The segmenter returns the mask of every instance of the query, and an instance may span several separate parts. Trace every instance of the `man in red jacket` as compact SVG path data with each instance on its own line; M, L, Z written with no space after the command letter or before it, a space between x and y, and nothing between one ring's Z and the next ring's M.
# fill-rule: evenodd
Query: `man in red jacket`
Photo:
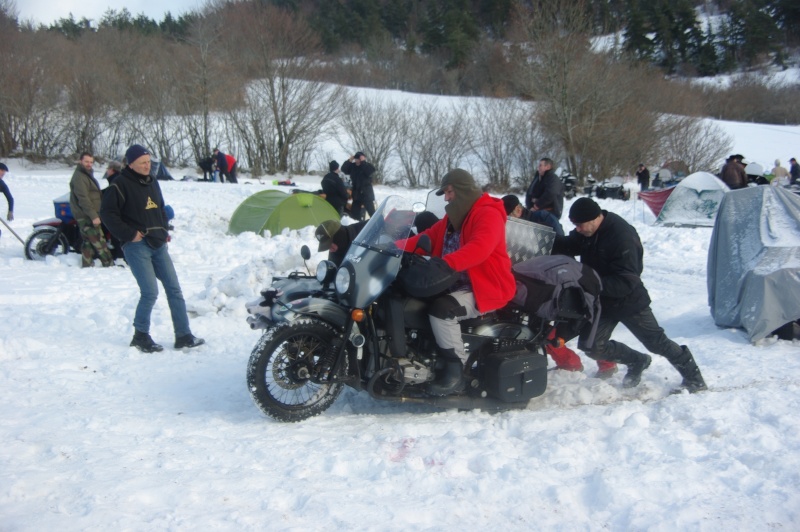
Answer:
M470 174L462 169L454 169L446 174L436 195L444 195L446 216L422 233L430 237L432 245L431 255L441 257L451 268L460 273L460 278L448 292L431 302L428 311L437 346L437 356L444 360L445 366L435 381L429 384L428 392L438 395L447 395L463 387L463 363L467 358L459 322L501 308L509 302L515 293L515 282L506 248L505 231L506 216L503 202L482 192ZM420 234L397 244L405 250L415 250Z

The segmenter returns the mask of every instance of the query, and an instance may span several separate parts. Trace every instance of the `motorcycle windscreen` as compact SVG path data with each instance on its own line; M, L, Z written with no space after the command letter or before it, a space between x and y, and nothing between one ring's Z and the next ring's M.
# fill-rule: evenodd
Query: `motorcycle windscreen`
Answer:
M408 238L411 233L416 214L412 209L411 200L398 196L389 196L382 203L366 225L353 241L343 262L342 267L347 269L351 276L351 286L344 300L351 308L365 308L377 299L395 280L400 268L403 251L395 245L395 241Z

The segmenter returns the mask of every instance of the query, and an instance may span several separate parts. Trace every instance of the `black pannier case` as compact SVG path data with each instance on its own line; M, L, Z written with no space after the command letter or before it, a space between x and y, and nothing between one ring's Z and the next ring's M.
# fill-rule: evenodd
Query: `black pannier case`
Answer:
M505 402L525 402L544 393L547 383L547 357L541 353L523 350L514 352L494 353L483 357L484 372L486 389L490 396Z

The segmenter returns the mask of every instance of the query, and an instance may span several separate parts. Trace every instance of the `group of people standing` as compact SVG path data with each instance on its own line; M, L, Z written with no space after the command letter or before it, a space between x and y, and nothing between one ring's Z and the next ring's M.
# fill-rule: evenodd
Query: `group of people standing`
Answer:
M329 172L322 178L321 187L326 199L336 210L341 218L346 212L352 218L358 221L364 220L367 216L371 216L375 213L376 207L375 196L372 182L375 172L375 167L367 161L364 152L358 151L340 166L338 162L334 160L329 163ZM350 184L345 183L340 174L341 172L350 177Z
M70 207L82 235L82 267L92 267L96 256L104 267L113 266L114 260L106 240L103 225L118 242L128 266L139 287L140 295L133 321L134 335L130 345L146 353L163 351L163 346L155 342L149 334L151 313L157 299L159 280L165 290L175 333L175 349L192 348L204 344L204 340L196 337L191 332L185 303L175 269L167 249L167 244L170 240L168 216L159 183L150 173L151 155L143 146L135 144L126 149L125 166L115 161L110 162L105 174L109 186L103 190L93 174L94 156L83 151L70 181Z

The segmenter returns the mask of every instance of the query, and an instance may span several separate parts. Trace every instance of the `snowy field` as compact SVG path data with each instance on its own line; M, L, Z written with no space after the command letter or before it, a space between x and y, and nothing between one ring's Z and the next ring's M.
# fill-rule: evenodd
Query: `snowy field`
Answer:
M672 340L690 346L711 389L703 394L668 396L681 379L665 360L657 356L637 389L621 389L621 373L607 382L592 378L596 365L584 356L585 373L550 372L547 392L523 410L493 415L381 403L348 389L325 414L298 424L282 424L266 418L252 402L245 384L246 363L260 333L247 327L245 305L276 275L302 266L298 248L314 244L312 227L267 239L250 233L236 237L225 234L231 213L246 196L269 186L246 179L239 185L162 182L165 197L176 213L171 252L190 311L193 332L208 344L192 351L175 351L168 309L162 292L153 315L152 336L167 348L160 354L143 354L129 347L138 288L126 267L81 269L77 253L33 263L24 258L22 245L3 227L0 254L0 531L83 530L602 530L799 530L800 518L800 343L770 338L752 346L743 330L716 328L707 307L706 262L711 228L653 228L653 215L637 201L600 200L602 207L618 213L636 226L645 245L644 281L652 296L654 312ZM25 239L35 221L52 216L52 199L66 193L72 168L30 166L10 159L7 180L17 203L13 228ZM764 163L800 155L800 128L730 124L737 151ZM422 200L426 192L376 187L379 201L392 192ZM613 337L641 349L641 345L621 326ZM294 177L302 189L318 189L318 177ZM172 168L176 179L193 171ZM325 255L314 253L312 267Z

